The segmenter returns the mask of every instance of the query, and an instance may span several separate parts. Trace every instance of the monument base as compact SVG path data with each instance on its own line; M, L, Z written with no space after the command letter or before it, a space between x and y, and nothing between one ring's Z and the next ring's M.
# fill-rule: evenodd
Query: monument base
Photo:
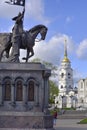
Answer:
M49 77L51 73L52 72L48 69L46 69L44 65L40 63L0 63L0 128L7 129L9 129L10 127L11 130L15 128L16 130L19 129L34 130L38 129L45 130L52 130L53 128L53 117L47 112L49 96Z
M34 112L36 113L32 112L15 112L3 111L5 112L0 112L0 128L23 128L21 129L25 128L38 129L49 129L51 130L53 127L53 123L52 116L50 115L45 115L41 112Z

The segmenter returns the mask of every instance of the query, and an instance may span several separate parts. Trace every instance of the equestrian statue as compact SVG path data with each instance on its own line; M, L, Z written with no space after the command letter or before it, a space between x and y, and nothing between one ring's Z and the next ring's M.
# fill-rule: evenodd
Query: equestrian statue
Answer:
M12 18L13 21L14 19L15 23L15 24L13 28L12 29L12 33L0 33L0 62L2 59L4 51L6 52L6 56L8 60L6 61L11 62L19 62L20 50L21 49L26 49L27 51L26 57L21 58L24 60L26 61L24 62L28 62L28 59L34 55L34 52L33 47L35 44L35 40L37 37L39 33L41 35L41 39L39 39L39 41L44 40L45 40L46 34L47 34L47 30L48 30L46 26L39 24L41 25L37 25L30 29L31 30L25 31L23 29L23 22L25 10L25 7L22 12L23 13L19 12L18 16ZM11 54L9 56L9 53L12 46Z

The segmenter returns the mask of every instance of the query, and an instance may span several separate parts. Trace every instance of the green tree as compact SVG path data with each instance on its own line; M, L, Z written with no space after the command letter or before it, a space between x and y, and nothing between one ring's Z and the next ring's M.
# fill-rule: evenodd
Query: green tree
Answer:
M56 96L58 96L59 91L58 88L57 84L53 81L51 80L49 80L50 89L50 93L49 102L51 104L53 104Z
M51 76L54 77L58 76L57 71L58 68L56 68L58 67L49 62L41 60L42 59L36 58L31 61L32 62L39 62L45 65L46 68L51 69Z

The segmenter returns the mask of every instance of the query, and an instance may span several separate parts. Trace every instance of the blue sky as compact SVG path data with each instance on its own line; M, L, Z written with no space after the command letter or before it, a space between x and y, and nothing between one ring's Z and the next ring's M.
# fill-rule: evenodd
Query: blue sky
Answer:
M41 59L52 63L59 66L62 59L63 59L64 49L64 39L66 38L67 40L68 56L71 62L71 65L74 71L74 78L77 79L82 78L86 78L87 76L87 0L26 0L26 8L24 20L24 29L27 30L38 24L43 24L47 26L48 27L48 31L47 36L45 40L39 43L36 43L34 48L35 54L33 58L37 58L37 57ZM20 10L21 12L23 8L18 6L12 6L5 3L3 2L6 0L0 0L0 32L11 32L12 26L13 28L14 22L10 19L13 17L17 15ZM24 54L25 55L26 52L22 51L21 52L21 58Z

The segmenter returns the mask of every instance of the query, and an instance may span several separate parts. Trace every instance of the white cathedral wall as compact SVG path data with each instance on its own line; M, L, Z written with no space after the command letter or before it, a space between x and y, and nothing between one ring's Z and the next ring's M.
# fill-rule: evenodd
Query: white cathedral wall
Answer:
M65 104L67 105L65 106L70 108L72 105L72 101L70 95L68 95L71 90L73 90L74 85L73 80L73 69L71 67L71 63L68 58L67 55L67 47L65 44L64 58L61 63L61 65L59 71L59 78L58 76L59 82L59 86L58 84L59 90L59 97L62 97L62 103L61 100L58 98L59 107L62 107L63 103ZM63 96L66 97L66 100L63 102Z
M72 102L71 97L68 96L67 99L67 108L71 108L72 106Z
M78 106L80 106L87 107L87 79L80 79L78 82Z
M73 81L72 76L69 78L68 79L66 74L66 77L62 78L59 78L59 88L60 90L62 85L63 87L66 86L67 86L68 89L70 85L73 89Z
M76 108L77 106L77 99L75 95L73 93L73 96L69 95L63 96L60 95L55 98L55 106L58 108L65 108L63 107L72 108L70 107Z
M85 93L84 91L84 96L87 97L87 77L84 82L84 87L85 85L84 89Z

